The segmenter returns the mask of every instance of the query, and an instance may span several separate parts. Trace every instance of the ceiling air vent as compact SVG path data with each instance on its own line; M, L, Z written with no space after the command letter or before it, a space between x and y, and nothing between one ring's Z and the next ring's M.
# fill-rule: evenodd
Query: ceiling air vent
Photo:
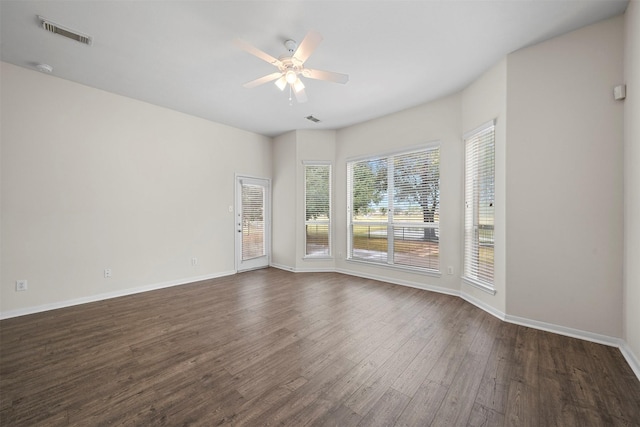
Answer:
M92 37L81 33L75 30L70 29L47 19L43 17L39 16L39 18L42 28L50 32L61 35L68 38L79 42L88 45L92 45Z
M321 121L315 117L311 115L304 118L306 118L306 119L315 123L317 123Z

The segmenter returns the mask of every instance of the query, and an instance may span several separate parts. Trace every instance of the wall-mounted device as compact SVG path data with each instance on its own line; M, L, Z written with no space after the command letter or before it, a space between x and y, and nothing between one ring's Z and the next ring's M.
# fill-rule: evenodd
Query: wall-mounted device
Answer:
M626 85L622 84L623 85L618 85L614 87L613 92L615 101L616 100L624 100L626 97Z

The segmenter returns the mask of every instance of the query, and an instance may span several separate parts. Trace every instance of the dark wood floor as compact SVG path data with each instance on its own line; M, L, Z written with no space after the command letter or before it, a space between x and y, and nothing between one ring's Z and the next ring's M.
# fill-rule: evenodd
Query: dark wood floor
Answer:
M2 425L229 425L442 426L623 426L640 425L640 384L617 349L506 323L455 297L332 273L304 274L265 269L223 278L7 320L0 322L0 420Z

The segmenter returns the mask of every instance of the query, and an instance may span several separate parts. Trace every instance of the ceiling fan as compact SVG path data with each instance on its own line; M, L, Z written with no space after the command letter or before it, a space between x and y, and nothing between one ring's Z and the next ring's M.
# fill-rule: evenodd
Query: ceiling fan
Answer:
M304 89L305 87L300 77L334 82L343 84L347 83L349 76L344 74L307 68L303 65L323 39L321 35L314 31L310 31L298 46L294 40L285 40L284 45L289 52L276 59L276 58L239 39L234 39L234 44L241 49L277 67L278 71L244 84L245 88L252 88L274 80L276 85L282 91L289 85L290 91L294 93L297 101L301 103L308 100Z

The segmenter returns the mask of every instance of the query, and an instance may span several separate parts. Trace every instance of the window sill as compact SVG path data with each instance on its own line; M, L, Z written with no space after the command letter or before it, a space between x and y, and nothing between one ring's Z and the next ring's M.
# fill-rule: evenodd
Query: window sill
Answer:
M463 282L468 285L474 287L491 295L495 295L496 291L494 287L489 285L473 279L465 277L462 277Z
M437 270L429 270L425 269L406 266L402 266L397 264L391 264L372 262L358 259L348 258L345 260L349 263L359 264L378 267L399 271L411 273L415 273L435 277L441 277L442 273Z
M304 256L302 259L305 261L330 261L334 260L334 257L330 256Z

